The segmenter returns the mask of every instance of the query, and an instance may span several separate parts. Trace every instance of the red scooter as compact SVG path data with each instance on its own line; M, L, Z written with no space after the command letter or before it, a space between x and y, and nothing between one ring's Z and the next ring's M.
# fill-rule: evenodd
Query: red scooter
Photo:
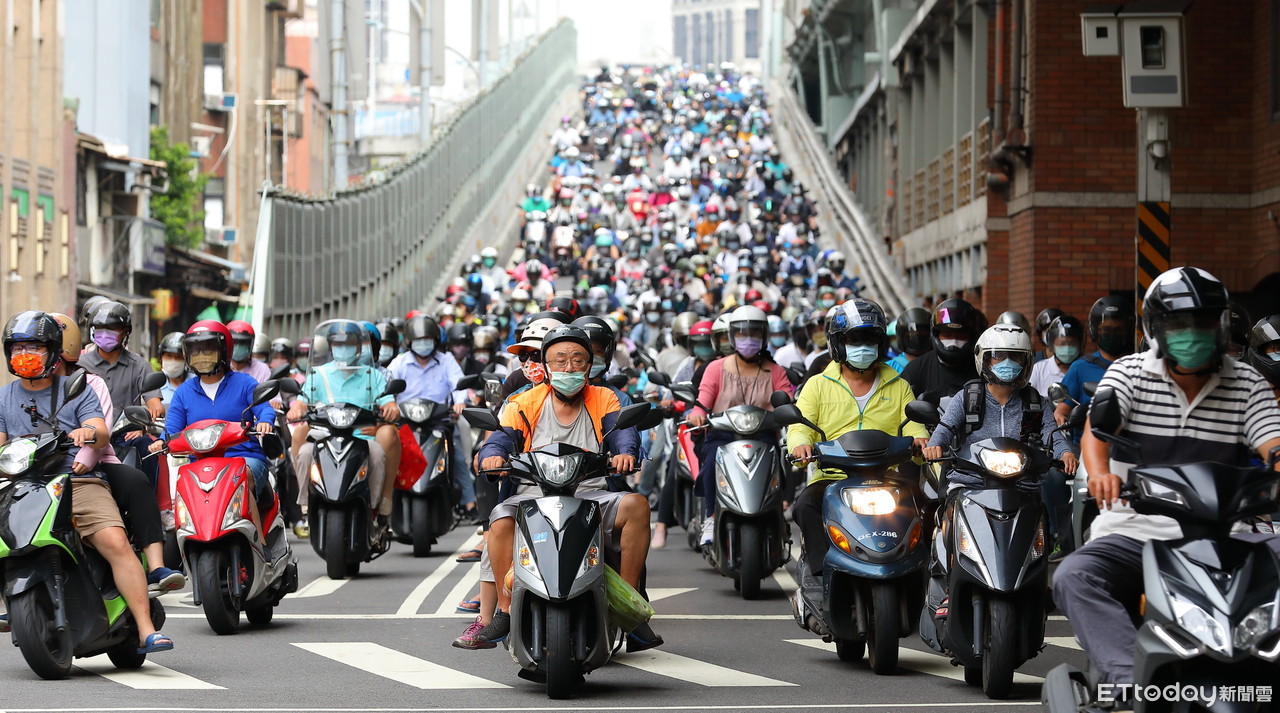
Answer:
M238 629L242 610L251 624L264 625L272 620L275 605L286 595L298 589L297 561L289 546L277 496L265 516L265 535L255 499L253 476L242 457L225 457L226 451L254 436L244 424L207 418L189 425L166 443L167 453L194 458L178 469L176 490L173 500L178 550L193 585L193 601L202 607L211 628L218 634L233 634ZM273 399L279 390L279 382L269 381L256 387L251 408ZM269 458L277 457L284 448L274 435L263 439L264 450ZM129 407L130 421L144 426L145 408Z

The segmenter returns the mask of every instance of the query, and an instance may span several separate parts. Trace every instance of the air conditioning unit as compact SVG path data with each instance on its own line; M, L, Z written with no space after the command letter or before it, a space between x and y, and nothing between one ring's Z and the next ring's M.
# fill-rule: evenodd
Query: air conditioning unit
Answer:
M237 228L225 226L221 228L206 228L206 243L212 245L225 247L235 244L237 233Z
M208 94L204 95L204 109L211 111L226 112L235 110L237 105L237 95L233 93L225 93L221 94Z

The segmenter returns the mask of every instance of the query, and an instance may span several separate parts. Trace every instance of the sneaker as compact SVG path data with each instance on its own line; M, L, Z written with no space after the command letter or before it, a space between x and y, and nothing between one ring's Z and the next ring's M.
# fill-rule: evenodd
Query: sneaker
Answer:
M182 572L161 566L147 574L148 590L149 595L158 595L181 589L185 586L186 580Z
M489 624L475 634L475 638L492 646L505 640L510 631L511 625L510 613L499 610L496 610Z
M643 622L634 630L627 635L626 646L627 653L633 653L642 651L661 646L664 642L661 636L655 633L651 628L647 622Z
M479 635L486 627L481 621L481 617L477 616L473 622L465 629L461 636L456 639L452 642L452 646L458 648L472 650L486 649L495 648L497 644L494 642L480 639Z
M715 527L714 516L705 519L702 526L700 541L700 545L705 546L712 544L714 537Z
M309 525L306 520L299 520L293 525L292 529L295 536L300 539L309 539L310 532Z

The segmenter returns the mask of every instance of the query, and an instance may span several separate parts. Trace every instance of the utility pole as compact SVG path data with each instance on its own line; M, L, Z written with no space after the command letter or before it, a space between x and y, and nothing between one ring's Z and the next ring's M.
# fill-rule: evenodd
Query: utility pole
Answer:
M489 64L488 58L489 48L489 12L489 0L478 0L479 6L478 60L479 74L480 78L478 90L483 89L487 83Z
M330 112L333 137L333 190L338 190L346 187L348 178L348 149L347 122L348 114L346 90L347 86L345 54L346 50L345 33L345 0L331 0L330 23L330 45L332 106Z

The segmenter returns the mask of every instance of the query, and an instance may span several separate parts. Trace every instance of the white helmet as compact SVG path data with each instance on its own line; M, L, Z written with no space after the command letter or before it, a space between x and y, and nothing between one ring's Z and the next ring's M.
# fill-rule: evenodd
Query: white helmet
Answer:
M571 146L564 151L564 158L570 161L573 161L579 158L580 153L577 147Z
M1030 338L1027 332L1016 325L996 324L984 331L977 341L975 348L975 364L978 371L986 382L1015 387L1019 389L1028 384L1031 375L1033 352Z
M734 351L744 358L751 359L755 357L766 342L768 331L767 315L762 309L749 305L736 308L729 316L727 321L729 341L734 347ZM750 345L752 339L756 340L756 351L742 351Z
M725 313L717 317L713 322L711 334L712 345L721 356L727 356L733 353L732 344L728 337L729 326L728 323L729 313Z

